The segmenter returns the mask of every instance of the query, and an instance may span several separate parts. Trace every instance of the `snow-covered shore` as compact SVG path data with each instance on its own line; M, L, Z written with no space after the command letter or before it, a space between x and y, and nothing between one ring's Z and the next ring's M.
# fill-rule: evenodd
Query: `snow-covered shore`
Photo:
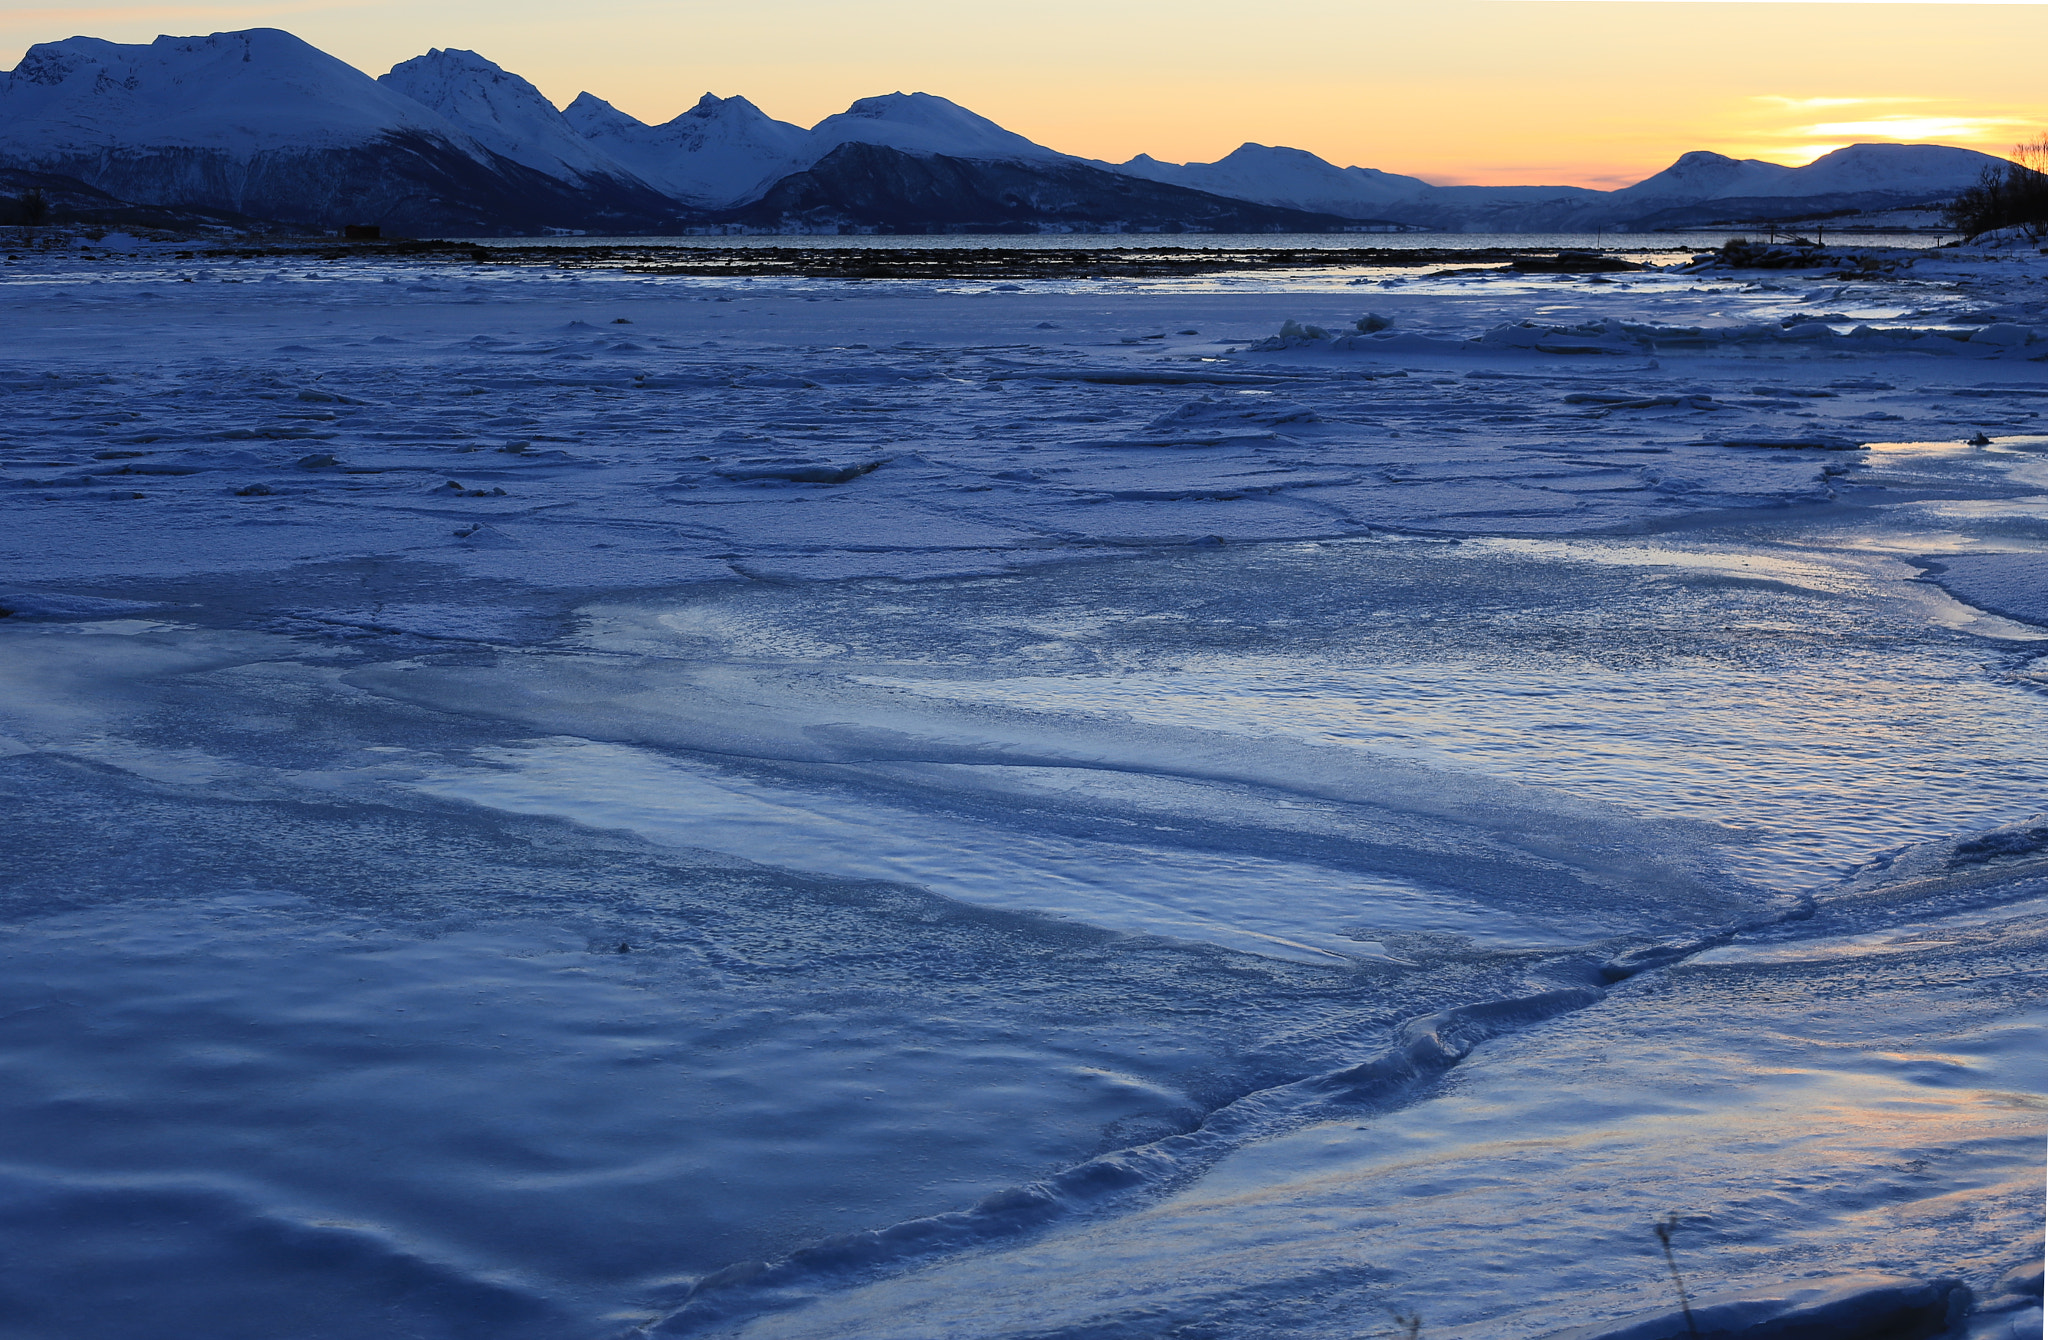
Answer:
M3 1246L24 1337L535 1336L1351 1337L1418 1309L1431 1336L1542 1337L1667 1305L1652 1221L1679 1213L1679 1259L1701 1295L1872 1275L1962 1280L2007 1334L2038 1303L2044 1074L2048 605L2048 255L2017 246L1934 252L1873 270L1213 277L1052 282L728 280L486 264L212 257L141 245L117 254L14 250L0 283L0 776L12 835L0 979Z

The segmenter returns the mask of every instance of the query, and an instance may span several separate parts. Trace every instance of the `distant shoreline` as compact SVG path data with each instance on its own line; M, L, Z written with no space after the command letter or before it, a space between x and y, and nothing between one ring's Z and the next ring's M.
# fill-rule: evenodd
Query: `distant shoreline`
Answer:
M220 257L307 256L439 261L462 259L490 265L631 271L653 275L911 280L1136 278L1314 269L1418 269L1447 266L1562 272L1633 269L1636 262L1675 261L1721 245L1733 234L1715 233L1702 236L1563 247L1555 237L1533 245L1510 245L1498 236L1469 235L1468 245L1355 247L1284 238L1212 239L1205 245L1146 243L1120 246L1076 246L1073 238L1047 239L1063 245L1034 245L1009 237L932 238L918 236L846 238L823 236L749 239L743 243L689 239L394 239L372 242L317 240L194 247L196 253ZM1926 249L1939 240L1932 236L1884 234L1857 238L1857 246Z

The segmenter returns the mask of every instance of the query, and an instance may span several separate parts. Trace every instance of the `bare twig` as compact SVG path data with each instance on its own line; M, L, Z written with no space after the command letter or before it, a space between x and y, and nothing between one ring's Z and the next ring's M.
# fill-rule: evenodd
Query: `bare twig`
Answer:
M1700 1334L1691 1309L1689 1295L1675 1259L1673 1247L1673 1235L1679 1223L1679 1216L1673 1212L1664 1220L1653 1225L1653 1230L1661 1244L1673 1282L1677 1292L1689 1335L1697 1340Z

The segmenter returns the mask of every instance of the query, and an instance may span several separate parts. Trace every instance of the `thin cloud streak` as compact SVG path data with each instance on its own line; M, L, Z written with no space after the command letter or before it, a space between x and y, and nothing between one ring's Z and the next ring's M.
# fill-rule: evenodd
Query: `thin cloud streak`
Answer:
M1763 95L1756 100L1794 110L1817 110L1826 108L1891 105L1921 105L1933 100L1925 97L1826 97L1794 98L1777 95Z
M1801 134L1831 136L1870 136L1905 141L1960 138L1980 140L1993 133L2009 133L2012 129L2030 126L2032 122L2019 118L1912 117L1895 117L1861 121L1825 123L1803 127Z

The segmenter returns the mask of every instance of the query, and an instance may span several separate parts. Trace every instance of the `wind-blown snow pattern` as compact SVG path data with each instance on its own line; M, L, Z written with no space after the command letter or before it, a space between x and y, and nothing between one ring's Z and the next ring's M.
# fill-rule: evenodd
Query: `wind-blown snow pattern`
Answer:
M1163 279L727 279L677 273L673 253L602 265L158 245L117 237L0 261L0 1130L0 1239L9 1337L901 1340L1358 1340L1416 1315L1432 1340L1677 1340L1689 1333L1654 1226L1665 1224L1698 1317L1733 1335L2038 1335L2048 1043L2048 615L2037 595L2048 541L2048 259L2027 246L1882 251L1764 272L1680 265L1602 275L1370 268Z

